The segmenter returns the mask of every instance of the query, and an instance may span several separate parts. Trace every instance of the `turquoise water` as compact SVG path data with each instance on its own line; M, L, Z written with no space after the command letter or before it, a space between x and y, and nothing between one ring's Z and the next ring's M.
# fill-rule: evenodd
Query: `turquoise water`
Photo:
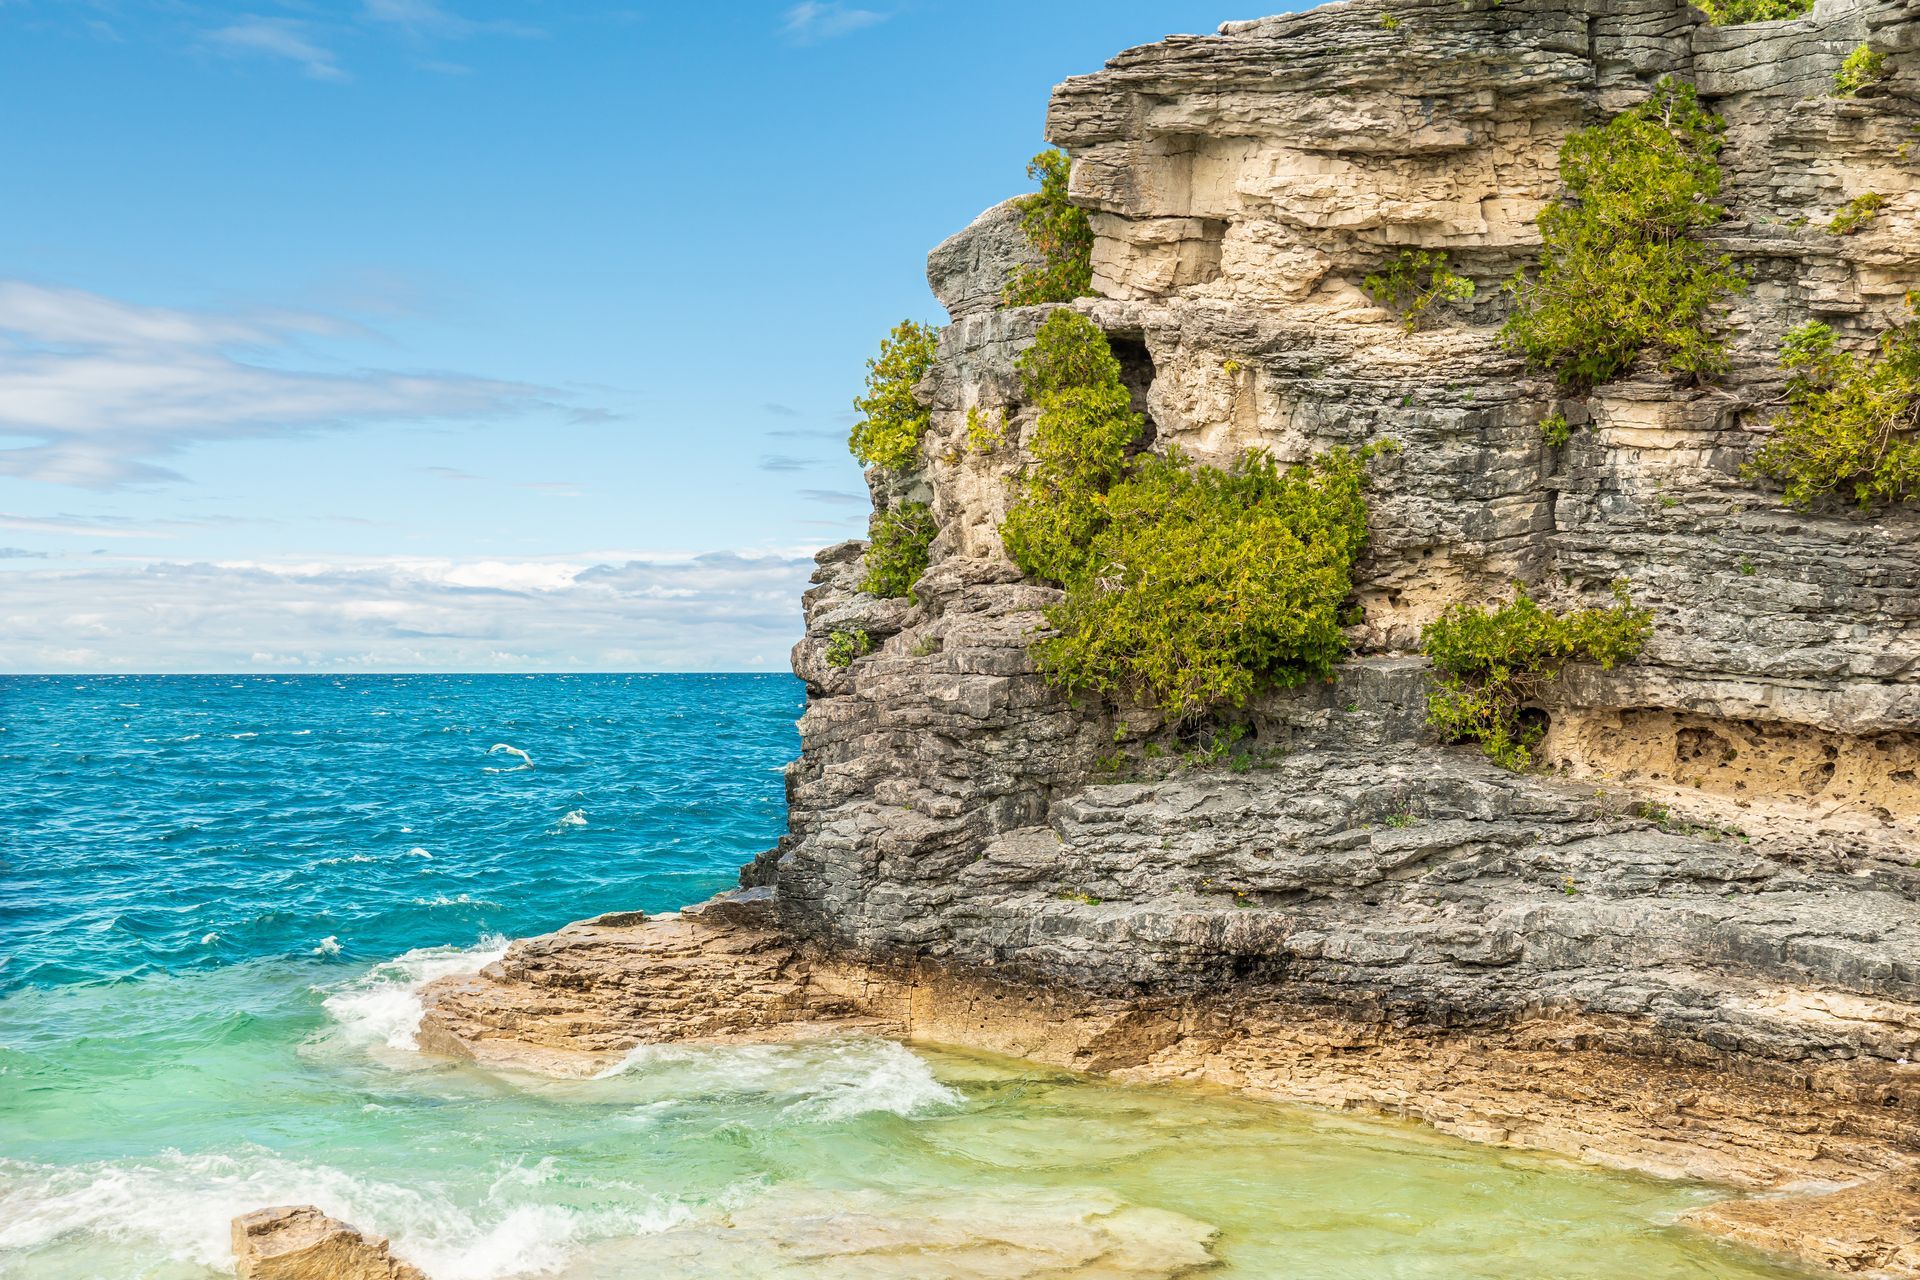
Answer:
M1012 1062L851 1037L785 1046L644 1049L602 1079L560 1082L502 1075L424 1057L411 1046L419 983L496 955L502 940L612 908L671 909L731 884L737 865L773 840L783 821L781 765L794 754L802 687L788 677L41 678L0 682L0 762L7 837L0 900L0 1277L201 1280L227 1271L227 1219L267 1203L312 1202L393 1240L437 1280L749 1277L872 1280L1229 1275L1239 1277L1759 1277L1791 1274L1669 1225L1706 1193L1458 1143L1406 1126L1265 1106L1193 1090L1123 1088Z

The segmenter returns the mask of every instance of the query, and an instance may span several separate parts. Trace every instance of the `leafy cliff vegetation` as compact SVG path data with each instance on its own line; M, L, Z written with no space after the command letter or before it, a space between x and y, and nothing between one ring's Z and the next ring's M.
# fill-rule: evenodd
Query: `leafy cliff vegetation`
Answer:
M1376 302L1400 312L1404 329L1410 333L1419 329L1432 310L1446 305L1469 302L1475 294L1475 287L1471 281L1452 272L1446 252L1408 250L1401 253L1380 272L1366 276L1362 287Z
M1793 18L1810 13L1814 0L1695 0L1697 6L1715 25L1728 25Z
M1051 149L1034 156L1028 167L1028 176L1039 181L1041 190L1021 199L1022 228L1030 244L1043 256L1041 266L1020 268L1006 286L1002 295L1006 305L1017 306L1069 301L1092 294L1091 252L1094 239L1086 211L1072 204L1068 195L1070 160L1064 153Z
M908 470L916 460L920 441L930 423L930 412L914 399L913 388L933 365L938 333L931 327L909 320L899 323L882 342L879 354L868 362L866 393L853 402L859 417L851 432L849 447L856 459L866 466L879 466L892 470Z
M1566 193L1538 218L1543 244L1538 273L1512 282L1516 306L1504 332L1535 366L1553 372L1568 386L1592 386L1625 372L1643 350L1658 351L1671 371L1701 376L1724 370L1726 344L1715 328L1715 306L1745 284L1726 257L1701 242L1695 234L1719 220L1721 121L1700 107L1694 88L1667 77L1647 101L1606 123L1571 135L1560 151L1560 169Z
M1128 453L1143 429L1103 333L1078 313L1057 311L1018 362L1024 390L1040 411L1031 443L1033 459L1000 531L1010 555L1026 574L1062 585L1066 598L1046 613L1054 632L1034 644L1038 665L1063 690L1126 698L1154 706L1172 722L1239 705L1264 688L1292 686L1329 673L1344 649L1338 613L1352 586L1351 566L1366 540L1363 453L1334 449L1305 465L1282 468L1261 452L1246 454L1225 470L1196 465L1178 454Z
M1851 97L1876 86L1890 74L1889 58L1886 54L1873 50L1870 45L1863 43L1855 47L1844 60L1835 77L1834 97Z
M1573 661L1590 661L1607 669L1638 656L1651 632L1651 612L1633 606L1623 583L1614 584L1615 605L1556 616L1518 588L1513 601L1494 610L1456 603L1422 631L1422 648L1436 668L1436 682L1428 697L1428 722L1444 739L1477 741L1489 758L1506 768L1520 771L1529 765L1544 728L1524 722L1521 712Z
M1784 483L1787 503L1805 509L1828 494L1843 493L1863 507L1912 501L1920 497L1920 315L1882 334L1875 353L1858 356L1841 348L1831 327L1815 321L1801 326L1787 336L1782 362L1790 372L1786 408L1773 419L1771 436L1756 457L1751 472Z
M870 527L870 544L865 558L866 573L860 587L863 591L883 597L912 597L912 589L929 565L929 545L937 530L930 508L925 502L903 502L874 517Z

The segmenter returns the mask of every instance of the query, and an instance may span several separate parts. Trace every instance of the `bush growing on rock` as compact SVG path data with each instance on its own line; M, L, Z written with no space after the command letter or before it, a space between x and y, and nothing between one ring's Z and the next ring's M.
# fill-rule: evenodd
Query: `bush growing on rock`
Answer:
M1862 507L1920 499L1920 313L1915 318L1882 334L1876 354L1856 355L1839 348L1832 328L1816 321L1801 326L1787 335L1782 363L1790 371L1785 408L1774 418L1771 435L1756 457L1749 473L1783 482L1787 504L1805 509L1830 493L1845 492Z
M1103 519L1107 490L1124 475L1128 446L1143 433L1145 420L1131 409L1131 397L1104 334L1092 322L1074 312L1063 310L1052 313L1039 329L1035 342L1015 360L1025 395L1039 408L1038 420L1029 447L1035 461L1018 482L1016 496L1001 527L1002 540L1012 560L1030 576L1063 583L1082 566L1090 541Z
M1363 281L1364 290L1378 302L1401 313L1403 328L1409 333L1417 331L1430 310L1449 303L1469 302L1475 294L1475 287L1471 281L1450 271L1449 257L1445 252L1405 250L1381 272L1366 276Z
M1851 235L1874 221L1885 203L1885 197L1875 192L1868 192L1850 200L1841 206L1827 225L1827 233L1834 235Z
M1836 75L1833 97L1851 97L1877 85L1889 75L1888 56L1874 50L1865 42L1854 48L1844 60Z
M886 597L912 597L912 589L929 565L928 547L938 530L927 503L905 501L874 517L870 527L871 540L866 555L866 573L859 589L874 595Z
M1573 133L1560 150L1560 169L1566 193L1538 217L1543 245L1537 276L1518 275L1510 286L1517 304L1504 332L1535 366L1552 371L1567 385L1591 386L1621 375L1644 349L1661 352L1669 370L1699 377L1725 369L1726 344L1714 329L1716 304L1745 285L1727 256L1713 251L1694 234L1719 220L1721 121L1699 106L1694 88L1669 77L1662 80L1648 100L1603 125Z
M1814 0L1695 0L1696 6L1716 25L1731 25L1793 18L1803 16L1811 11Z
M1035 646L1038 663L1061 688L1145 701L1176 722L1224 706L1240 707L1264 688L1289 687L1330 674L1345 648L1338 610L1352 589L1351 564L1367 538L1362 457L1336 448L1306 465L1283 469L1260 451L1244 455L1226 470L1194 465L1176 453L1143 455L1137 467L1108 493L1103 522L1088 544L1082 565L1065 581L1066 598L1046 615L1058 632Z
M1035 661L1059 688L1152 704L1170 721L1188 720L1224 706L1241 706L1261 689L1292 686L1329 673L1344 649L1338 614L1351 589L1351 565L1365 542L1364 460L1374 451L1331 450L1305 465L1282 468L1262 452L1247 453L1226 470L1195 465L1177 453L1128 455L1143 428L1103 333L1086 318L1064 309L1051 316L1019 363L1024 390L1040 409L1030 448L1034 457L1000 532L1010 555L1025 573L1063 586L1066 598L1046 612L1055 633L1034 642Z
M863 629L834 630L830 633L824 657L828 667L843 668L849 667L856 659L873 653L875 646L868 632Z
M1615 583L1615 605L1558 615L1544 608L1517 586L1514 601L1495 609L1455 604L1422 631L1422 648L1436 668L1436 681L1428 696L1428 722L1446 741L1478 741L1486 755L1503 767L1517 771L1528 767L1543 728L1523 723L1521 713L1570 661L1590 661L1607 669L1638 656L1651 632L1651 611L1634 607L1623 583Z
M1028 176L1040 182L1040 190L1021 199L1022 228L1029 243L1042 255L1043 264L1019 268L1002 293L1006 305L1017 306L1069 301L1092 294L1091 252L1094 239L1086 210L1072 204L1068 194L1070 158L1053 148L1035 155L1028 167Z
M860 418L850 432L849 448L864 466L879 466L892 470L908 470L917 458L919 443L930 423L930 412L915 399L913 389L931 367L936 355L937 332L931 327L909 320L899 323L882 343L879 354L868 362L867 393L853 401Z

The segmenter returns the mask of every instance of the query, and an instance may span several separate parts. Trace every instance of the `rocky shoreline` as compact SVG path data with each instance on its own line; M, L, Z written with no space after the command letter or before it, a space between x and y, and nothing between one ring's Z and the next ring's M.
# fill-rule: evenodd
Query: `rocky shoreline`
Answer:
M1231 753L1167 737L1135 709L1068 700L1036 670L1028 646L1060 592L1022 577L997 534L1036 425L1014 363L1053 308L1000 306L1000 286L1028 257L1015 207L999 205L932 253L928 279L952 317L917 395L932 419L913 466L868 473L877 511L922 502L939 530L910 597L868 594L864 542L822 551L793 665L810 690L784 839L743 873L744 891L672 916L608 916L515 945L497 965L428 988L422 1046L501 1068L591 1075L644 1043L766 1039L849 1029L1005 1053L1135 1081L1206 1081L1272 1100L1410 1116L1469 1139L1764 1194L1699 1209L1696 1226L1841 1273L1920 1277L1920 512L1789 508L1743 473L1779 399L1781 335L1817 317L1858 348L1902 318L1920 266L1920 0L1821 0L1806 18L1716 28L1679 0L1351 1L1134 49L1054 91L1048 136L1072 156L1072 197L1092 212L1094 296L1068 305L1104 330L1155 447L1218 465L1253 447L1294 462L1330 446L1398 442L1375 467L1369 541L1339 678L1264 697L1246 709ZM1723 219L1703 233L1751 282L1729 307L1729 370L1700 385L1647 365L1577 396L1526 366L1500 338L1504 280L1539 252L1535 216L1560 190L1555 156L1568 134L1640 102L1667 75L1690 81L1725 123ZM1500 600L1517 580L1546 603L1573 608L1624 577L1654 621L1639 662L1574 670L1539 703L1541 770L1514 774L1427 731L1421 629L1451 603ZM1412 331L1365 294L1361 278L1407 246L1446 251L1476 294L1448 324ZM1865 97L1830 92L1841 61L1866 41L1890 56L1891 76ZM1865 191L1883 198L1866 229L1829 235L1828 219ZM1564 443L1542 434L1549 413L1571 424Z

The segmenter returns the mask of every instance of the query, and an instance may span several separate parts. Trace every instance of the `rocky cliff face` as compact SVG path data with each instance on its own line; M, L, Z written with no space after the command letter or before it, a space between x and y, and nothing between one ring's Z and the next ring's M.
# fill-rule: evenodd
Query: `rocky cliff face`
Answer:
M1545 1021L1602 1018L1630 1056L1708 1064L1875 1107L1875 1132L1902 1151L1919 1150L1920 932L1920 512L1794 511L1738 474L1766 434L1786 330L1819 318L1860 344L1906 315L1903 295L1920 286L1920 2L1826 0L1805 20L1715 28L1676 0L1532 0L1367 4L1352 1L1137 48L1055 89L1047 132L1072 155L1074 197L1093 211L1096 298L1073 304L1106 330L1150 421L1153 444L1219 463L1252 446L1292 461L1331 445L1397 439L1403 451L1377 467L1351 660L1339 679L1259 703L1238 764L1109 758L1141 731L1138 716L1065 702L1031 667L1026 644L1056 593L1020 578L996 537L1034 416L1011 365L1048 310L998 308L998 286L1024 252L1009 205L993 209L932 254L929 280L952 316L921 394L934 413L920 471L873 486L930 502L941 529L915 604L861 594L862 543L823 551L794 668L810 685L801 759L789 769L790 833L747 877L775 885L785 929L848 956L982 974L1100 997L1276 1003L1399 1034L1488 1034ZM1557 148L1569 133L1640 101L1667 74L1690 80L1727 123L1725 219L1711 234L1753 281L1731 306L1732 372L1702 387L1644 368L1577 398L1526 370L1499 338L1504 280L1537 254L1536 213L1558 192ZM1450 602L1501 599L1515 580L1555 605L1592 602L1621 576L1655 615L1653 641L1637 664L1572 672L1547 706L1546 773L1516 776L1426 734L1418 630ZM1405 247L1446 248L1479 299L1450 325L1410 334L1360 290L1360 279ZM1872 97L1829 96L1841 59L1867 39L1892 55L1893 77ZM1880 218L1854 236L1826 232L1838 206L1870 190L1888 198ZM885 643L845 669L826 664L827 637L856 627ZM984 452L966 439L970 409L1006 421L1006 445ZM1570 444L1549 446L1538 424L1557 409L1575 426Z
M1631 1168L1805 1194L1709 1207L1712 1228L1846 1271L1920 1277L1920 511L1790 510L1738 474L1768 430L1783 333L1817 317L1860 345L1905 315L1903 294L1920 287L1920 0L1823 0L1807 19L1716 29L1677 0L1352 1L1135 49L1056 90L1048 123L1095 227L1095 298L1072 304L1106 330L1157 447L1218 463L1255 446L1291 462L1327 447L1396 439L1402 450L1375 463L1370 549L1357 574L1360 614L1339 679L1261 700L1231 751L1145 751L1151 716L1064 700L1034 669L1027 646L1057 592L1021 578L996 534L1036 420L1012 365L1049 310L998 307L1001 284L1028 253L1012 206L999 205L932 253L929 281L952 317L920 392L933 417L916 471L869 476L877 502L928 501L940 528L914 601L863 594L863 543L823 551L794 665L810 687L801 758L789 768L790 834L746 871L747 893L662 921L624 913L517 946L498 965L428 990L422 1042L491 1062L580 1071L645 1041L786 1034L802 1024L855 1025L1152 1079L1209 1079L1267 1097L1414 1114L1452 1132ZM1557 149L1569 133L1639 102L1662 75L1689 79L1727 123L1725 218L1711 234L1753 282L1731 307L1733 369L1710 386L1685 385L1647 366L1578 398L1526 370L1500 339L1504 280L1537 254L1536 213L1558 192ZM1490 603L1519 580L1549 604L1591 603L1621 576L1654 615L1653 641L1636 664L1570 673L1545 707L1544 770L1517 775L1428 735L1419 629L1450 602ZM1479 300L1444 326L1409 334L1359 284L1405 247L1446 248ZM1890 55L1892 77L1868 97L1828 96L1841 59L1866 40ZM1826 233L1836 208L1867 191L1886 197L1880 217L1856 235ZM846 667L828 662L832 633L858 629L881 643ZM1538 424L1557 410L1575 427L1567 445L1548 444ZM968 437L969 416L1005 427L1001 444Z

